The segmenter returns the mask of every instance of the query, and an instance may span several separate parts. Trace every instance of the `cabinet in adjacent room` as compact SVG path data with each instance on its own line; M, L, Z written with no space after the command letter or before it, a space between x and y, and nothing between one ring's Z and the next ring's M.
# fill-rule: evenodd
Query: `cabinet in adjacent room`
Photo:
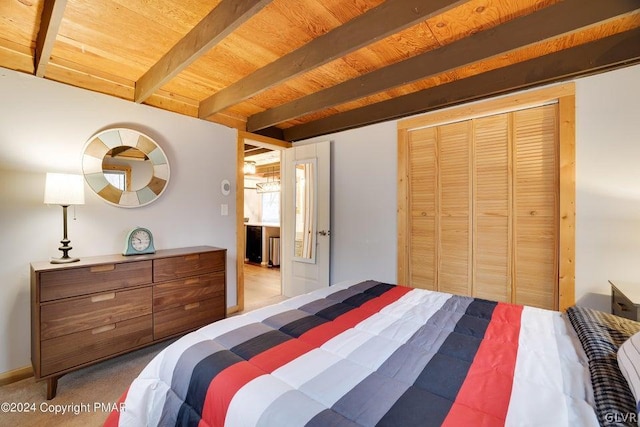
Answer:
M259 264L262 263L262 251L263 239L263 227L259 225L246 225L246 258L251 262Z

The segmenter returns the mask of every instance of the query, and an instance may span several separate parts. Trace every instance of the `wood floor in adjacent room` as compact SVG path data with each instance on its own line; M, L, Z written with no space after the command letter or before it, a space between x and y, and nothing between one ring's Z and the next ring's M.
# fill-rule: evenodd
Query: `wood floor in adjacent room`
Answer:
M244 297L245 301L243 313L261 307L279 302L286 299L281 292L281 276L279 268L267 268L252 264L244 264Z

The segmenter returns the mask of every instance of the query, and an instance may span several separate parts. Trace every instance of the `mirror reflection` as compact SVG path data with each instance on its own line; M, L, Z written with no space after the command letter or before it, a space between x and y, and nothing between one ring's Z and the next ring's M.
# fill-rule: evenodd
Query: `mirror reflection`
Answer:
M316 212L316 168L315 159L299 161L295 162L295 182L294 191L295 209L294 258L299 261L315 263L315 244Z
M86 182L93 191L106 202L121 207L137 207L146 205L157 199L165 191L169 177L169 164L163 151L151 138L140 132L131 129L121 128L116 128L103 131L91 137L86 144L83 153L83 171Z
M137 148L125 146L121 146L108 151L104 157L102 163L103 174L109 183L121 191L137 191L145 187L149 182L153 175L153 165L148 156Z

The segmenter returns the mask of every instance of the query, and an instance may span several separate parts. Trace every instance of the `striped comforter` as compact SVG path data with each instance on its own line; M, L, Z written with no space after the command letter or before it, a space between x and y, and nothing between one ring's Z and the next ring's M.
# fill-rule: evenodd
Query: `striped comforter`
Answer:
M106 425L135 426L177 425L222 426L417 426L446 425L453 426L534 425L597 426L586 357L570 324L556 312L368 281L354 284L340 284L209 325L183 337L166 348L134 380L124 397L124 411L112 413Z

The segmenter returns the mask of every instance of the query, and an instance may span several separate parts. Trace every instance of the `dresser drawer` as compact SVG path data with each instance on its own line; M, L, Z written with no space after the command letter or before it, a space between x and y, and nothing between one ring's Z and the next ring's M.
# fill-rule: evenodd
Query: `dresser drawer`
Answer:
M224 296L225 288L225 276L224 272L218 272L195 277L177 280L154 285L153 294L153 307L154 311L159 311L178 307L205 300L213 297Z
M64 298L103 292L120 289L152 282L152 260L133 262L95 265L87 267L49 271L40 273L40 301L44 302Z
M612 287L612 313L615 315L633 320L638 320L638 310L634 304L620 292L616 289Z
M125 351L152 342L152 315L146 315L116 323L43 341L41 345L41 376L53 374L88 362L92 362L98 359Z
M226 303L223 296L220 296L158 312L154 312L154 339L161 339L176 334L192 330L221 319L225 317L225 307Z
M205 252L154 260L154 269L153 274L154 282L159 282L220 271L224 271L225 265L226 251L215 251L213 252Z
M41 306L41 339L45 340L56 337L99 327L152 313L152 288L150 287L104 293L71 300L66 300Z

